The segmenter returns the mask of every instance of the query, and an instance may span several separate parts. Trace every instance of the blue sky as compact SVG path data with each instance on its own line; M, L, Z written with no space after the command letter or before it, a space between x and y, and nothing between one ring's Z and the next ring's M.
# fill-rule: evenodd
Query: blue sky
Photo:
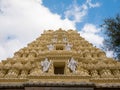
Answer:
M83 23L77 23L76 27L77 27L78 30L80 30L82 26L86 23L90 23L97 24L99 27L100 23L101 25L104 19L109 17L113 17L118 13L120 13L120 0L91 0L92 3L99 3L100 5L99 7L91 9L89 9L88 13L82 22ZM64 18L65 14L64 16L64 12L68 9L69 6L74 4L75 3L80 6L81 5L87 1L85 0L43 0L43 5L49 8L51 12L56 13L62 16L60 17L63 18Z
M77 30L80 35L95 46L99 48L101 48L101 46L103 46L104 37L101 31L101 27L98 27L103 23L103 19L111 17L114 17L118 12L120 15L120 0L0 0L0 60L7 59L5 58L11 57L15 54L13 53L19 50L19 49L27 46L27 44L39 37L41 33L45 30L50 30L48 29L56 30L60 28L66 30L70 29ZM106 51L107 57L111 56L112 58L113 52L111 51Z

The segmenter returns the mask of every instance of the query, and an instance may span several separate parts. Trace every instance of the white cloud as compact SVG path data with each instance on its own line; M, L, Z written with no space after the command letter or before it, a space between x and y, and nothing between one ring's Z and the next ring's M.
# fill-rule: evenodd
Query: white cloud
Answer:
M0 10L1 8L0 17L0 60L3 59L4 59L9 56L12 56L13 52L24 46L29 42L30 42L39 36L43 31L43 30L47 29L53 29L55 30L59 28L68 29L75 29L75 26L73 22L67 19L67 18L62 20L60 15L51 13L49 9L42 5L42 1L40 0L1 0L0 3ZM13 37L15 37L9 40L8 38L12 36Z
M100 32L100 28L98 28L93 24L85 24L81 31L79 32L82 37L83 37L88 41L98 47L102 46L103 44L103 42L104 38L97 34Z
M52 29L55 30L59 28L62 28L66 30L69 29L75 29L75 25L77 22L81 22L87 13L89 8L99 7L99 3L92 4L91 1L92 0L88 0L81 6L79 6L75 3L69 7L67 11L65 13L65 19L61 19L61 16L57 14L53 14L49 9L42 5L42 0L1 0L0 3L0 60L4 59L7 57L11 57L15 51L16 51L39 36L43 31L44 30ZM82 37L83 37L90 42L99 47L99 45L103 45L103 38L97 34L100 32L100 29L95 26L96 25L90 24L85 24L85 25L80 32ZM73 20L69 20L72 16Z
M96 27L94 24L90 24L88 23L84 25L84 26L81 30L80 32L79 30L80 35L85 38L85 39L91 43L95 46L99 48L101 48L105 45L103 45L104 38L98 34L101 32L101 29ZM113 57L114 56L113 53L115 52L108 50L104 51L106 52L106 56L109 57Z
M93 4L91 1L92 0L86 0L86 2L80 6L78 5L77 4L75 0L73 1L75 2L71 5L69 7L64 13L65 13L65 17L69 19L73 19L72 20L74 23L81 22L86 14L87 14L89 8L93 8L98 7L101 5L98 3Z
M106 56L113 58L114 56L114 52L112 51L107 50L106 52Z
M91 0L87 0L86 2L89 6L90 8L99 7L100 6L100 2L99 4L98 2L94 4L90 2L92 1Z

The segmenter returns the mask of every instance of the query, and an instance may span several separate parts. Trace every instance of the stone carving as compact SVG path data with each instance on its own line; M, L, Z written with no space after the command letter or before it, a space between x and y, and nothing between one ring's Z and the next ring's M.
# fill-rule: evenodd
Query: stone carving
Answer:
M71 44L70 46L69 42L65 47L65 51L66 50L70 51L72 46Z
M78 66L79 71L78 69L77 72L80 76L89 76L89 74L88 70L83 68L84 67Z
M54 38L53 37L52 42L56 43L57 42L57 38Z
M16 78L18 75L19 71L15 69L11 69L7 72L9 73L4 77L9 78Z
M119 77L120 76L120 72L117 68L117 70L114 70L113 72L115 76L115 77Z
M38 68L34 68L36 69L31 70L30 75L33 76L39 76L41 74L41 70Z
M99 77L98 72L97 70L92 70L91 72L91 76L93 77L97 77L95 78Z
M30 52L28 56L29 57L31 58L36 56L36 53L34 52Z
M44 61L41 61L42 70L43 72L47 72L50 66L51 62L50 60L49 62L47 58L46 57Z
M0 78L4 77L5 73L5 71L4 70L0 70Z
M72 72L75 72L77 67L77 63L72 57L68 62L68 66Z
M51 64L49 68L49 72L47 72L51 75L54 74L54 67L52 61Z
M63 42L67 42L67 38L63 38Z
M49 45L47 45L47 46L49 50L49 51L54 50L54 46L51 44Z
M114 76L112 75L110 70L106 69L105 69L101 71L101 77L106 77L110 78Z
M22 74L18 77L21 78L25 78L27 76L28 72L26 70L22 70L21 73Z

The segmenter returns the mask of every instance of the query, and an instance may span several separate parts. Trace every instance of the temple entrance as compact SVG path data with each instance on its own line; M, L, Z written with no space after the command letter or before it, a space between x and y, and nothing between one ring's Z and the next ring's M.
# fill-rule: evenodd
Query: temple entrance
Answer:
M65 67L65 62L54 62L54 74L64 74L64 73L65 69L64 71Z
M56 50L63 50L65 48L61 45L57 46L56 45Z

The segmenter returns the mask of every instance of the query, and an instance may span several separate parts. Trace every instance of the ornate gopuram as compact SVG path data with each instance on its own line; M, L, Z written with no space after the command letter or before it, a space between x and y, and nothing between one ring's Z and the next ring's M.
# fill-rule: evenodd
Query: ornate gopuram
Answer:
M55 31L52 30L44 31L44 33L34 41L30 43L25 47L14 53L14 56L11 58L7 58L6 60L2 60L0 63L0 90L120 90L120 62L117 61L107 57L106 56L105 52L104 52L98 48L95 47L90 43L80 36L80 35L77 31L73 30L69 30L65 31L65 30L60 29Z

